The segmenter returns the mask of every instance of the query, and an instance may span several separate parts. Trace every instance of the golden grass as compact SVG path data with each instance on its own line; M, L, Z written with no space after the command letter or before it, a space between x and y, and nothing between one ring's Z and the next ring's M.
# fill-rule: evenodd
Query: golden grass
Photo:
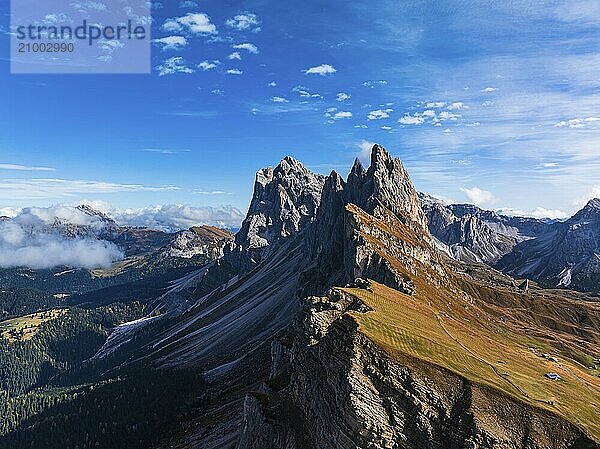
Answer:
M11 343L18 340L23 341L30 340L37 333L39 326L45 322L52 320L66 313L68 309L54 309L35 313L7 320L0 322L0 335Z
M343 289L367 304L373 311L365 314L353 313L361 329L369 338L392 354L396 351L439 365L459 374L470 380L499 390L517 399L555 412L588 430L596 439L600 439L600 379L571 358L569 353L561 353L551 348L543 341L517 331L506 324L484 315L481 309L463 301L449 298L447 307L440 308L418 292L412 297L377 283L373 283L373 293L359 289ZM562 377L563 381L552 381L543 376L549 372L557 372ZM542 357L545 350L558 358L558 364ZM529 348L539 348L535 353Z

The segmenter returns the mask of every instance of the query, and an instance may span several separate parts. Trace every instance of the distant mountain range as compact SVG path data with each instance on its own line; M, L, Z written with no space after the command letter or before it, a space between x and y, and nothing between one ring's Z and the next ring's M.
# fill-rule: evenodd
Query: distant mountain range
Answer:
M468 262L485 262L512 276L534 280L550 288L571 288L584 291L600 291L600 199L593 199L581 210L568 220L564 221L505 216L470 205L460 204L447 205L442 202L424 194L420 194L421 204L427 217L429 230L436 239L438 248L457 260Z

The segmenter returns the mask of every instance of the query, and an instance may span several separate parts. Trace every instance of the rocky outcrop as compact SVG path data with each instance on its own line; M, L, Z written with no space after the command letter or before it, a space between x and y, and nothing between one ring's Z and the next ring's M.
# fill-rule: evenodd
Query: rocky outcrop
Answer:
M549 232L533 240L523 242L516 246L513 251L498 261L496 267L508 274L519 277L525 277L533 279L548 287L558 287L571 288L584 291L600 291L600 199L592 199L586 206L567 221L553 224Z
M233 240L233 235L227 231L210 226L199 226L194 227L189 230L176 233L174 238L163 253L164 257L190 258L195 256L202 255L206 256L211 260L216 260L223 256L223 249L227 242Z

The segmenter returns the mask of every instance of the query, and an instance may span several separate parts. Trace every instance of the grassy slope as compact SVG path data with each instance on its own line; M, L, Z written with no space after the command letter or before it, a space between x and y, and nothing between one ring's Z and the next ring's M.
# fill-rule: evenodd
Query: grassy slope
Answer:
M68 311L65 309L53 309L47 311L39 312L7 320L0 322L0 335L9 341L13 341L16 339L11 335L11 331L15 331L20 334L18 338L22 341L29 340L37 333L39 326L45 322L52 320Z
M391 354L406 354L447 368L474 382L489 386L526 403L555 412L589 432L596 440L600 440L600 380L598 372L587 368L600 351L600 303L578 301L545 293L521 294L505 289L491 288L449 273L448 279L442 279L427 267L420 266L418 275L412 274L387 254L384 245L365 235L378 252L392 263L396 269L411 277L417 287L412 297L374 282L372 292L360 289L344 289L349 293L355 295L372 308L372 312L354 315L362 331L372 340ZM387 226L386 231L412 244L416 240L409 230ZM554 382L543 375L549 372L557 372L563 380ZM557 357L558 363L543 357L544 352ZM373 218L365 215L360 219L374 225Z

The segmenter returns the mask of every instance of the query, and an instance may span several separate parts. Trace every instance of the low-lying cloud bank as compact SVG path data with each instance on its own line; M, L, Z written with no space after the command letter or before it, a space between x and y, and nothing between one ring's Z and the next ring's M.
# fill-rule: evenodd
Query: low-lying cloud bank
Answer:
M74 206L62 205L47 207L32 207L19 210L11 208L0 208L0 268L19 267L24 266L33 269L46 269L62 266L91 269L101 267L109 267L114 261L121 260L124 256L121 250L111 242L104 239L117 229L111 219L121 226L146 227L170 232L174 232L199 225L211 225L230 229L239 227L244 217L241 211L231 206L209 207L195 207L187 205L170 204L128 209L117 209L107 203L95 202L86 202L92 209L83 210Z
M101 267L109 267L113 261L123 259L123 253L112 243L102 240L86 237L67 237L61 234L58 230L48 226L42 221L28 212L22 212L13 219L0 222L0 267L4 268L25 266L34 269L46 269L61 266L66 266L91 269Z
M119 224L129 226L146 227L168 231L187 229L193 226L202 225L210 225L230 229L239 227L244 218L243 212L232 206L209 207L211 206L197 207L178 204L166 204L141 208L105 210L105 212Z

